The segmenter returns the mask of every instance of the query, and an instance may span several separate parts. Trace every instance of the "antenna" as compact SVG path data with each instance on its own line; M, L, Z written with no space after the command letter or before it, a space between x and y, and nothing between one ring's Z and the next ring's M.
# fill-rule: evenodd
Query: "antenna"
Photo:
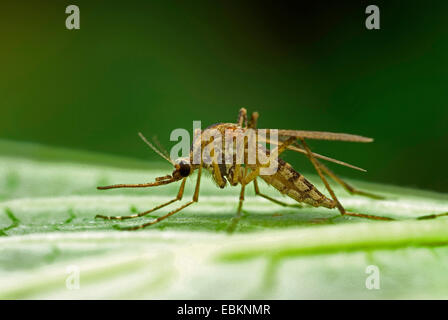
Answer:
M163 146L158 139L157 135L155 135L152 137L152 141L157 148L166 156L169 157L169 154Z
M159 155L163 158L169 162L173 165L175 165L175 163L169 158L160 151L152 144L145 138L141 132L138 133L141 139L152 149Z

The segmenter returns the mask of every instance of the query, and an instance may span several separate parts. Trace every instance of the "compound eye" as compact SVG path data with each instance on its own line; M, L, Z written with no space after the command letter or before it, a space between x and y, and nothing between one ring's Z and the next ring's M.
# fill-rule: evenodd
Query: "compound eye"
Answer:
M186 177L189 176L190 172L191 169L189 164L184 162L180 162L179 167L179 172L182 177Z

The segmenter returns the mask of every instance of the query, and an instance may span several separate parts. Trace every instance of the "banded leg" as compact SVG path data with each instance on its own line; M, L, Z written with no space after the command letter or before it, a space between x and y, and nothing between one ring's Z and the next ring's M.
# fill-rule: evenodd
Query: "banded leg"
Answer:
M166 206L174 202L179 201L182 199L184 191L186 180L186 178L184 178L179 189L177 196L173 199L165 203L155 207L147 211L132 215L126 216L112 216L96 215L95 218L99 218L107 220L122 220L136 218L144 216L148 214Z
M276 199L264 194L259 191L259 187L258 184L257 179L254 179L253 181L255 194L264 198L272 202L282 206L285 207L289 207L302 208L303 206L299 204L290 204Z
M154 224L163 220L178 212L196 202L198 202L200 183L201 176L202 170L202 156L201 159L201 163L199 167L195 190L193 197L193 199L187 203L176 209L171 211L165 215L157 218L152 221L149 222L141 225L130 227L125 227L113 226L116 228L120 230L127 230L129 231L141 229Z
M331 196L341 214L342 215L346 215L359 217L372 219L379 220L394 220L394 219L386 217L377 216L357 213L347 212L337 198L335 194L321 170L321 168L314 157L311 151L306 143L303 138L299 138L303 146L307 152L307 155L324 184Z

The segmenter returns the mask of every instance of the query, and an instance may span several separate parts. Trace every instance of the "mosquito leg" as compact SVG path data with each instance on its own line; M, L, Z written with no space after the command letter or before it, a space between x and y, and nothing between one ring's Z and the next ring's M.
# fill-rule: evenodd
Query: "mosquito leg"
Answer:
M201 158L201 163L198 170L198 174L196 182L195 193L194 191L193 199L189 202L176 209L171 211L165 215L157 218L147 223L140 225L131 227L127 227L121 228L123 227L116 226L114 227L120 230L127 230L129 231L141 229L151 225L153 225L165 219L178 212L196 202L198 202L200 183L201 176L202 170L202 156Z
M95 218L99 218L107 220L122 220L136 218L144 216L150 213L166 206L177 201L179 201L182 199L184 191L186 180L186 178L184 178L179 189L177 196L173 199L165 203L155 207L147 211L132 215L126 216L109 216L99 215L95 216Z
M238 184L240 178L241 166L242 165L238 164L239 163L235 164L233 172L229 177L229 179L232 185L234 186Z
M163 177L158 177L155 182L139 184L120 184L105 186L98 186L97 189L102 190L118 188L140 188L158 186L168 184L176 181L170 176L165 176Z
M367 171L361 168L342 161L338 160L319 154L313 152L314 157L320 159L322 159L328 161L357 170L364 172L366 172ZM306 155L308 153L302 148L301 148L299 144L295 143L294 144L287 147L288 150L292 150L292 151ZM261 140L266 143L279 145L279 141L275 142L271 141L269 138L265 138Z
M196 201L190 201L184 205L174 210L163 216L159 217L154 220L144 224L132 227L124 227L114 226L116 229L123 230L131 231L141 229L154 224L161 221L178 212L187 207L195 202Z
M215 179L216 182L220 188L224 188L226 184L226 183L223 179L220 170L219 166L214 160L212 164L213 166L213 175Z
M215 180L220 188L224 188L226 184L226 182L223 178L221 174L221 171L219 167L218 161L214 147L213 150L211 152L211 156L213 157L212 161L213 171L213 175L215 179Z
M290 137L284 141L283 142L283 143L278 145L271 153L273 153L277 152L277 156L278 156L286 150L287 150L288 146L295 142L298 139L295 137Z
M276 199L264 194L259 191L259 187L258 184L257 179L254 179L253 181L255 194L264 198L272 202L282 206L285 207L289 207L302 208L303 206L299 204L290 204Z
M241 108L239 111L237 122L237 124L241 127L243 127L243 123L246 127L247 125L247 110L245 108Z
M241 188L239 200L239 203L236 216L233 218L231 223L229 226L227 231L230 233L232 233L235 229L236 226L241 218L241 213L244 200L245 186L244 179L247 173L247 165L244 170L244 172L243 176L241 180Z
M252 170L251 171L249 174L245 174L245 177L242 179L245 185L249 184L251 182L259 175L260 169L259 167L252 168L248 167Z
M253 112L250 119L248 123L248 128L252 129L256 129L257 127L257 123L259 115L258 112Z
M353 187L344 181L335 174L327 167L316 159L315 160L316 162L322 170L325 173L330 177L336 182L340 184L347 192L351 194L355 194L368 197L375 199L384 199L384 197L360 190L357 189Z
M426 215L424 216L417 217L417 220L420 220L433 219L443 216L448 216L448 212L445 213L437 214Z
M280 145L275 148L270 157L272 157L276 154L274 153L277 152L277 156L286 150L289 145L294 142L297 138L293 137L290 137L284 142ZM253 166L251 169L252 171L247 175L246 173L243 180L245 185L246 185L255 180L260 173L260 166L256 166L254 170ZM268 166L270 162L269 163L270 159L265 165L260 165L263 166Z
M257 149L257 166L249 175L245 180L246 184L248 184L260 174L260 168L263 168L270 167L272 163L270 162L273 161L278 164L278 158L280 154L287 150L288 146L295 142L298 139L295 137L289 137L288 139L284 141L280 144L276 146L273 150L269 152L265 155L262 157L266 157L264 161L261 163L258 157L259 155L258 153L259 149ZM277 168L278 170L278 165Z
M234 167L233 173L231 177L230 182L232 185L236 185L238 182L240 178L240 171L241 166L242 165L237 162ZM244 184L248 184L249 183L258 176L259 172L259 168L257 167L256 169L251 172L248 176L246 175L247 171L246 167L245 170L245 174L243 180L244 180ZM256 125L258 117L258 113L254 112L252 115L248 125L248 129L252 129L257 126ZM246 150L249 151L248 148L248 142L245 142L245 147L244 145L245 150L244 154L246 154ZM257 150L256 159L258 158L258 148ZM295 138L291 138L289 139L296 140L296 138ZM277 145L276 150L280 149ZM280 151L280 153L282 152L284 151ZM247 167L247 163L245 166ZM292 140L291 143L293 142Z
M237 212L237 216L239 220L240 217L242 208L244 200L245 188L246 184L243 182L241 188L241 190L239 200L239 204ZM244 174L245 177L247 172L247 167L245 167ZM244 179L242 179L243 180L244 182Z
M330 194L336 206L342 215L346 215L366 218L378 220L393 220L392 218L377 216L357 213L347 212L337 198L334 192L330 186L327 180L323 174L320 167L317 162L308 146L303 138L299 138L303 146L307 152L307 155L324 184L326 188Z

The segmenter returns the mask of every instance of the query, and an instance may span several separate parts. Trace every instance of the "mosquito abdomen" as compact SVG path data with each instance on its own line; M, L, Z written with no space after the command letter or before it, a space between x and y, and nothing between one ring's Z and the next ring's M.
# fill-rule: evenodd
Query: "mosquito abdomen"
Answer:
M272 175L259 175L262 179L275 188L283 194L287 195L296 201L306 203L316 207L322 206L328 208L333 208L337 205L333 200L328 198L324 195L311 183L302 175L293 169L292 166L281 159L278 159L278 169L276 173Z

